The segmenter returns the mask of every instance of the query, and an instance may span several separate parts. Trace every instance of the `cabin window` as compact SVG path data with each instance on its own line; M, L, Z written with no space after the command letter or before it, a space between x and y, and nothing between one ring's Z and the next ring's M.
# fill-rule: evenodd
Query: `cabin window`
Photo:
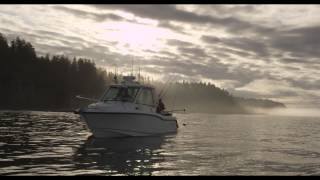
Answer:
M142 87L141 92L138 98L137 99L137 103L147 105L153 106L154 105L153 94L151 89L147 88L143 88Z
M111 87L111 89L110 87L103 98L104 101L113 100L117 95L119 91L119 88L117 88Z
M104 96L103 101L134 101L134 100L139 88L133 87L111 87Z

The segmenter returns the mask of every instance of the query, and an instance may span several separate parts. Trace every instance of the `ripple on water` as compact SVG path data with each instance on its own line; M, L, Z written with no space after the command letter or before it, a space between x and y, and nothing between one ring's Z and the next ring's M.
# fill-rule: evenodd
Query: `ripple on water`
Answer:
M318 132L320 125L318 118L294 118L258 115L221 115L199 114L177 114L180 125L185 122L186 126L180 126L178 134L161 137L109 139L100 140L89 137L90 133L78 116L71 113L39 112L21 112L0 112L0 175L316 175L320 174L320 165L318 161L320 157L320 136Z

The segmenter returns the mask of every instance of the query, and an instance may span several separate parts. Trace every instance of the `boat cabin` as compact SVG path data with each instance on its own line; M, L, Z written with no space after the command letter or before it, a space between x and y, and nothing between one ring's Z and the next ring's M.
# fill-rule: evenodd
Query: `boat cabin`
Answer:
M110 87L103 96L101 100L105 102L110 101L115 101L130 102L138 104L150 106L155 107L155 91L153 87L152 86L142 85L139 82L135 81L134 82L135 78L134 76L125 76L124 75L123 80L120 84L115 84L110 86Z

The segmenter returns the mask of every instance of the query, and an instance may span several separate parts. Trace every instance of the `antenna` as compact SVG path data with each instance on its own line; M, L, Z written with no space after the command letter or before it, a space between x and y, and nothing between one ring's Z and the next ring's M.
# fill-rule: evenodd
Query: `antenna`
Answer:
M133 66L134 56L132 56L132 63L131 76L133 76Z
M114 78L115 83L118 83L117 70L117 65L115 63L115 67Z
M138 75L138 82L140 82L140 62L139 62Z

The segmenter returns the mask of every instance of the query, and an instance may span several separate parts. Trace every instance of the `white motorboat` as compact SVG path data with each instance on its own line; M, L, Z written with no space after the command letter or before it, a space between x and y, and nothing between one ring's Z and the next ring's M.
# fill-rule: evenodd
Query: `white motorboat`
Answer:
M157 107L155 92L155 88L149 85L143 85L136 81L134 76L124 76L122 82L117 84L111 85L101 98L94 103L84 108L79 109L76 113L79 113L80 115L85 121L88 127L91 131L94 137L100 138L130 136L148 136L165 134L170 133L174 133L177 131L178 125L176 118L171 113L165 112L156 112L156 105Z

